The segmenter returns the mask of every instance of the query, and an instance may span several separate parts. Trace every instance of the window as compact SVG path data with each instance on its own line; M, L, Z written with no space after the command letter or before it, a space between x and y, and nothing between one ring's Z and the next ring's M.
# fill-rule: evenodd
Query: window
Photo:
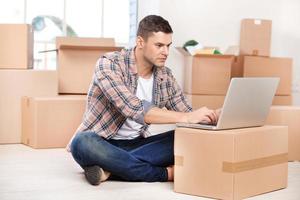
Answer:
M101 37L102 28L101 24L102 20L102 7L103 1L101 0L66 0L66 24L73 28L76 34L80 37Z
M35 31L34 40L34 69L56 69L56 55L55 51L45 53L44 51L48 50L55 49L55 37L60 36L97 37L113 37L118 45L129 46L136 34L137 6L137 0L9 0L11 1L0 2L0 23L27 23L32 24Z
M117 42L122 43L124 44L129 42L129 11L129 1L127 0L105 0L104 3L104 7L105 7L103 15L103 33L104 37L113 37L117 39ZM124 17L117 17L118 15L122 16Z
M65 35L62 21L64 14L64 1L58 0L25 0L26 23L33 25L34 31L34 68L39 69L44 69L42 68L51 69L56 69L56 52L46 53L40 53L43 51L51 49L55 49L55 39L57 36L61 36Z
M129 24L130 22L129 29L129 46L134 46L135 44L136 35L137 31L137 24L138 24L137 20L138 18L137 13L138 3L137 5L137 0L131 0L129 1L130 7L129 6L130 11L130 15Z

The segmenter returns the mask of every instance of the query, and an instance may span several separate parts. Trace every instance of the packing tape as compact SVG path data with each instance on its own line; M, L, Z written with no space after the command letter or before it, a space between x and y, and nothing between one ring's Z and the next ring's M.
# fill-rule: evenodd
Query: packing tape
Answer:
M233 173L246 171L260 168L274 165L283 163L288 162L288 153L282 153L284 154L280 154L266 157L244 161L238 162L223 162L223 172ZM183 166L184 162L184 157L182 156L175 155L174 157L176 166Z
M183 156L179 156L175 155L174 157L175 161L175 165L178 166L183 166L184 158Z
M223 162L223 172L233 173L246 171L260 168L274 165L283 163L288 162L288 153L283 153L285 154L280 154L266 157L255 159L245 161L237 162Z
M253 50L253 54L252 52L253 56L258 56L259 52L259 50Z

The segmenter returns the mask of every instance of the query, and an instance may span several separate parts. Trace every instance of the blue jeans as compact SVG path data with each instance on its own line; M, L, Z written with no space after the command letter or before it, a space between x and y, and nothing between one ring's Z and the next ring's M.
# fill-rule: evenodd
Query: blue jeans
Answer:
M131 140L113 140L111 139L107 140L93 132L81 132L76 135L71 144L71 150L74 160L83 168L88 166L99 165L102 169L111 173L110 179L114 180L137 181L154 182L158 181L162 182L168 180L168 176L166 167L174 164L174 131L171 131L146 138L139 137Z

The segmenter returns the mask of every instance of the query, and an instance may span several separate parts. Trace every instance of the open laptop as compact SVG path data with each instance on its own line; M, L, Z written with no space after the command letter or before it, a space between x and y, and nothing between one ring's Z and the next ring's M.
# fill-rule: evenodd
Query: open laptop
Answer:
M251 127L260 126L264 125L266 119L274 96L279 82L279 78L232 78L227 92L219 119L216 125L203 124L181 123L175 124L179 127L200 128L198 129L218 130L229 129L247 127Z

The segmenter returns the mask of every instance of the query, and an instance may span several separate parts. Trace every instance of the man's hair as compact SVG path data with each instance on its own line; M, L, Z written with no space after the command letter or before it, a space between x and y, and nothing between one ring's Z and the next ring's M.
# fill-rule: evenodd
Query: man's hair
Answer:
M138 30L137 32L137 36L139 36L146 40L147 40L151 33L152 34L154 32L173 33L173 31L168 21L161 17L162 16L152 15L148 15L139 22Z

